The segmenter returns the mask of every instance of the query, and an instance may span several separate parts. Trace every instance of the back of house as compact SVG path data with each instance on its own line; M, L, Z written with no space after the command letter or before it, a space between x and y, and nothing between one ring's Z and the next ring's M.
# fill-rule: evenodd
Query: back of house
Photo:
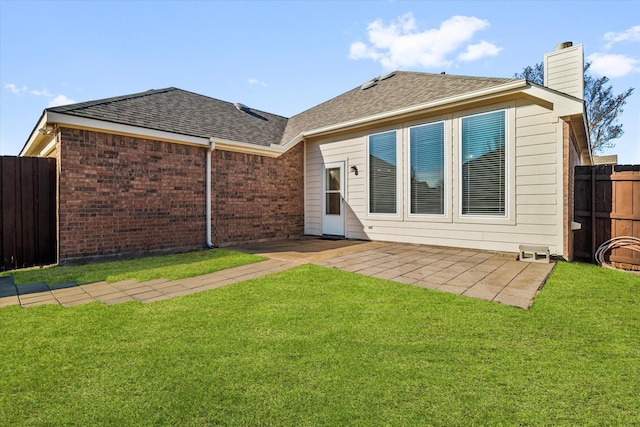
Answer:
M573 166L591 163L583 93L583 46L564 46L545 56L545 86L519 79L476 77L396 71L375 77L349 91L288 119L280 116L174 88L164 89L46 109L21 152L22 156L48 156L58 159L58 259L60 263L189 250L204 247L307 235L404 242L514 252L523 244L544 246L561 258L572 259Z

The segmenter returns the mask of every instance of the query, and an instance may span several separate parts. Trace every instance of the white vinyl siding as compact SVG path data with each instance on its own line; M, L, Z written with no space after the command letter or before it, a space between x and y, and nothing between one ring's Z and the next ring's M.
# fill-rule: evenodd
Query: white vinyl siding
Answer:
M582 44L562 49L544 55L544 86L548 87L554 90L565 93L583 100L584 92L584 52Z
M519 227L525 225L540 227L540 239L547 243L541 243L552 247L556 246L558 251L562 251L562 186L562 135L559 130L562 126L562 121L556 121L550 111L538 105L522 101L516 105L516 154L516 221ZM532 236L522 243L536 244ZM553 226L551 230L548 226Z
M411 127L409 131L409 213L413 215L445 215L445 186L450 184L445 179L445 149L444 145L445 131L444 122L439 122L424 125Z
M305 149L306 156L305 203L305 235L322 235L322 192L323 166L328 163L345 161L345 183L346 187L344 196L345 200L345 237L356 239L368 239L362 229L362 225L353 212L366 212L365 195L365 186L366 164L365 158L366 146L366 141L364 137L358 137L335 141L331 140L320 143L308 142ZM358 176L350 169L353 165L358 169Z
M454 114L418 117L407 123L392 125L396 128L398 181L397 192L397 214L369 214L368 161L368 136L387 131L391 128L375 128L329 138L317 138L307 142L305 232L312 235L321 235L322 193L322 165L329 162L346 161L346 238L402 242L500 251L517 252L519 244L548 245L552 253L562 253L563 232L562 209L562 122L546 107L522 98L481 109L465 110ZM460 214L461 136L460 121L464 117L498 111L506 111L506 183L507 217L485 217ZM410 188L411 163L410 142L412 128L439 122L444 122L444 177L447 193L444 197L445 216L412 214ZM356 166L360 174L355 175L350 166Z

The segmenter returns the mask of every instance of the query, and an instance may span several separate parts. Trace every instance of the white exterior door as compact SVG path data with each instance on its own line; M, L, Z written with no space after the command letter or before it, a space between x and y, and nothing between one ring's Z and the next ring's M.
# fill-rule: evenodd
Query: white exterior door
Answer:
M345 182L344 161L325 164L323 170L323 202L322 229L323 235L345 236L345 221L344 196Z

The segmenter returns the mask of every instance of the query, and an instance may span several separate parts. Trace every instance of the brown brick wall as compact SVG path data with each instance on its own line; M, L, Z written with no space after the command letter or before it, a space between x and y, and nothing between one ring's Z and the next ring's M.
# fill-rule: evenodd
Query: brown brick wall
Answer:
M91 131L64 128L60 130L59 159L59 259L61 263L85 259L127 256L202 248L205 244L205 170L207 149L203 148ZM278 158L272 158L214 150L212 163L213 191L213 243L220 244L286 237L303 234L303 148L301 144Z
M212 239L214 243L223 245L234 243L267 239L284 238L303 235L304 228L303 144L299 144L280 157L274 158L224 151L214 151L212 163L213 211Z
M574 222L574 201L575 167L581 164L576 138L571 127L567 122L563 122L563 203L564 233L564 258L569 261L573 261L574 255L574 233L570 228L572 220Z
M62 129L60 149L59 236L59 261L86 258L202 247L205 242L204 234L205 164L206 149L137 138L75 129Z

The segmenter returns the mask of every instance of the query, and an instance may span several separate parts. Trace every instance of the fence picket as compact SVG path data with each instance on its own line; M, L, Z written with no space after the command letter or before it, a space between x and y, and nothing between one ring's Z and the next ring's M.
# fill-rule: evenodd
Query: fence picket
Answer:
M56 263L56 197L57 185L56 160L51 158L0 156L0 270L7 270Z
M598 165L596 166L578 166L575 171L574 204L574 213L575 221L582 224L581 230L576 231L574 235L574 258L593 262L594 252L602 243L612 238L624 236L631 236L640 238L640 165ZM613 250L609 257L612 262L621 264L623 267L634 268L640 267L640 254L623 248Z

